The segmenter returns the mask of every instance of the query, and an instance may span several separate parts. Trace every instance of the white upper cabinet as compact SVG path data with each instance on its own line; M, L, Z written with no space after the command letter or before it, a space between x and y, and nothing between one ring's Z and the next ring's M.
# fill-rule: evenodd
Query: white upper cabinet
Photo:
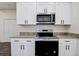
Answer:
M17 20L17 24L28 25L35 25L36 23L36 3L28 3L18 2L17 5L17 18L16 16Z
M56 13L56 3L54 2L52 3L47 3L47 7L46 5L47 9L47 12L51 14L52 13Z
M56 3L56 24L66 25L70 25L71 23L70 24L71 16L71 3Z
M36 10L37 14L42 13L46 13L46 4L44 3L36 3Z
M43 14L41 13L46 14L50 14L55 13L56 15L55 24L62 25L71 25L70 21L71 23L71 3L65 2L67 3L63 2L59 3L51 2L39 2L35 3L31 2L27 3L23 2L19 2L15 5L17 5L16 9L17 11L16 10L17 16L16 14L17 24L28 25L35 25L36 23L36 15L39 14Z
M55 11L56 7L54 6L56 6L55 3L49 3L45 2L47 3L41 2L43 3L36 3L36 8L37 14L43 13L52 14L50 13L55 13Z

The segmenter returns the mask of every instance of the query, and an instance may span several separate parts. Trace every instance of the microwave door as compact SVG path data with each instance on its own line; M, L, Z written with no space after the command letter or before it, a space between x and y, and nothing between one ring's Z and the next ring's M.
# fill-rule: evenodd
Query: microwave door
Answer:
M44 20L46 22L51 22L51 17L45 17Z
M51 22L51 16L49 15L38 15L37 18L37 22Z
M42 17L38 17L37 20L37 22L43 22L44 20L44 18Z

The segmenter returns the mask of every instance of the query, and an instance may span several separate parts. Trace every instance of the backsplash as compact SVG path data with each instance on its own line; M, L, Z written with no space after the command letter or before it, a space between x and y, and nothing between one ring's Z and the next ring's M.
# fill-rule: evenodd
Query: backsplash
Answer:
M34 32L19 32L19 36L33 36L37 34Z

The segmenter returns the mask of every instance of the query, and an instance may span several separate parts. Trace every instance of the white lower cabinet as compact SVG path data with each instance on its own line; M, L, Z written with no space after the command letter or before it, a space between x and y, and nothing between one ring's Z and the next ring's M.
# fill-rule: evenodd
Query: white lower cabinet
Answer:
M79 56L79 39L77 39L77 56Z
M12 38L11 41L11 55L14 56L34 56L35 54L35 39L31 38Z
M76 39L60 39L59 42L59 56L76 56Z

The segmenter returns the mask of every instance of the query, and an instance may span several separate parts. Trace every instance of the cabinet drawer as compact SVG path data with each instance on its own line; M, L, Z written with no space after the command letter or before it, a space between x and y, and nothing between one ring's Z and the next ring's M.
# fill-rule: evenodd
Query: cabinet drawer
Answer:
M12 43L16 43L20 42L20 40L16 39L12 39L11 41Z
M61 39L60 38L59 43L71 43L71 44L76 42L76 39Z
M35 41L34 39L32 40L28 39L30 40L24 40L25 44L27 41L27 43L31 43Z
M35 41L35 39L33 38L20 38L18 39L11 39L11 42L14 43L23 43L21 42L26 43L30 43Z

